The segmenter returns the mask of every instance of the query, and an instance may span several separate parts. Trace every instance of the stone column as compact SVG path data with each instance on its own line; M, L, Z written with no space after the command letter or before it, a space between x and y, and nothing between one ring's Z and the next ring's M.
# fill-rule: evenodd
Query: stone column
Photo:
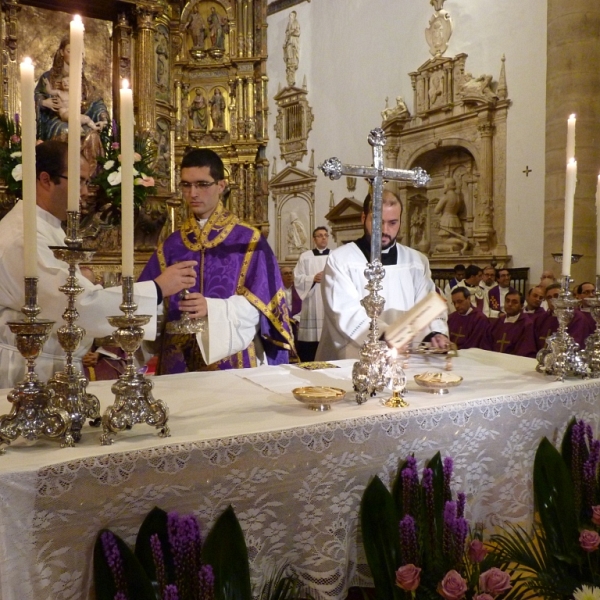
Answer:
M492 146L494 127L490 123L485 121L478 124L478 130L481 136L480 151L480 161L479 170L480 174L479 187L479 196L475 204L473 212L474 216L473 236L478 242L482 252L487 253L490 249L490 237L493 232L493 226L492 222L493 212L493 144Z
M136 66L134 74L134 100L137 108L136 121L136 132L140 132L155 129L155 96L156 58L154 45L155 23L156 12L140 7L137 12L137 38L135 58Z
M544 267L560 275L560 267L552 259L552 252L562 252L566 158L567 118L572 113L577 114L576 143L576 156L578 164L578 180L575 198L573 252L585 255L583 259L572 267L571 275L577 284L585 280L594 281L596 245L595 191L600 164L600 61L600 45L597 40L600 27L600 4L586 0L548 0L546 113L545 190L544 219Z

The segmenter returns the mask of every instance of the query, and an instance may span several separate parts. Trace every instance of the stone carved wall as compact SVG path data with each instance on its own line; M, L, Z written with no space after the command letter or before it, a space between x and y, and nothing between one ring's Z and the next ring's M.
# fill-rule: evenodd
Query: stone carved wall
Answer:
M493 259L509 261L505 240L506 118L511 102L508 98L503 57L499 78L496 82L491 75L474 76L466 70L466 53L452 57L435 56L410 75L414 92L415 115L405 111L393 112L382 124L388 140L385 148L386 164L400 168L423 167L431 175L432 181L425 191L412 188L403 183L397 186L408 218L403 219L401 235L404 242L426 253L434 266L443 267L470 260L483 264Z

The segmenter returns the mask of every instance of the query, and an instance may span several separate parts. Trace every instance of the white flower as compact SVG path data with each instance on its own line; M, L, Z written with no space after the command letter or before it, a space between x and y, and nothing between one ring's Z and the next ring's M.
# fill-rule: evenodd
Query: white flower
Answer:
M139 175L139 173L134 167L133 169L133 173L134 177L138 175Z
M22 156L22 152L18 151L10 154L10 157L13 158L18 158Z
M12 176L15 181L21 181L22 179L22 164L17 164L12 171Z
M104 163L104 168L105 170L109 170L113 168L115 163L115 161L113 160L109 160Z
M107 178L108 183L112 186L120 185L121 183L121 173L120 169L118 170L110 173Z
M582 587L574 592L574 600L600 600L600 588L583 585Z

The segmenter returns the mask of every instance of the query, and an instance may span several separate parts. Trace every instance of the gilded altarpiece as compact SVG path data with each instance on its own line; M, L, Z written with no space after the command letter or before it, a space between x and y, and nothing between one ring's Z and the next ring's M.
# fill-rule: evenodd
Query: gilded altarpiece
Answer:
M170 232L186 214L178 188L178 166L185 151L193 147L208 147L218 152L225 162L229 183L227 206L239 217L267 232L268 164L264 154L267 141L266 62L266 0L191 0L187 2L164 0L109 0L99 8L93 3L78 3L74 0L45 0L41 9L38 1L1 0L0 50L2 57L2 112L11 116L19 112L18 64L26 54L31 56L36 66L36 79L49 68L60 39L68 34L72 13L81 14L86 28L84 73L93 80L106 105L110 117L118 122L118 91L124 78L131 80L134 92L136 135L150 137L154 155L153 164L157 193L147 199L137 215L136 228L136 264L143 265L159 240ZM88 242L97 248L94 270L119 271L120 237L116 229L97 226L99 207L93 192L86 206L82 207L82 221L90 225L94 235ZM0 187L0 200L5 213L14 201Z
M401 233L402 242L427 254L433 267L450 267L457 263L475 262L484 266L493 260L502 264L509 261L505 239L506 119L511 102L508 98L504 57L497 82L491 75L473 76L466 71L466 53L453 57L435 56L410 75L414 92L413 103L415 114L411 115L399 98L399 108L384 110L382 125L388 140L384 150L387 164L401 168L423 167L431 176L431 182L424 191L402 184L397 187L405 209Z

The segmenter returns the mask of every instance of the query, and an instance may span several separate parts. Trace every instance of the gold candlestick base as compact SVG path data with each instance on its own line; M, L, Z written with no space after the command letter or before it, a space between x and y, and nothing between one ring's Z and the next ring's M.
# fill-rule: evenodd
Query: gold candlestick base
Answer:
M16 347L27 362L27 372L25 378L8 395L8 401L12 403L11 414L0 416L0 453L5 453L5 447L20 436L32 442L42 436L61 440L61 446L74 446L74 441L71 432L71 419L69 413L53 405L54 392L40 382L35 372L35 363L55 322L44 320L38 320L36 317L40 310L37 304L37 278L25 277L25 291L26 303L22 310L26 317L23 322L8 322L9 327L16 337Z
M141 344L144 332L142 326L149 322L151 316L134 314L137 306L133 301L133 277L123 277L123 302L120 308L126 314L108 317L109 324L117 328L113 335L116 342L126 353L127 366L124 372L110 389L115 395L115 403L108 407L102 418L103 433L101 437L101 445L108 445L114 443L114 434L141 422L159 428L159 437L170 437L170 430L167 423L169 412L165 402L153 398L152 393L153 383L138 372L134 365L134 354Z
M384 406L392 408L404 408L409 406L409 403L402 397L398 391L394 390L392 396L386 400L382 402Z

